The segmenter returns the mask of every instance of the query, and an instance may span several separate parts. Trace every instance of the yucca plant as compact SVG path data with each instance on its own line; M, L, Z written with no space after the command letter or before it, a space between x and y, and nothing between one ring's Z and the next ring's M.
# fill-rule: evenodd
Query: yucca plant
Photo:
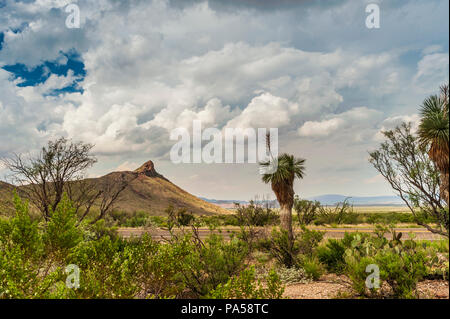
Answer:
M288 232L290 240L293 240L292 219L292 211L294 200L294 182L295 178L302 179L304 176L305 168L304 164L306 159L296 158L292 155L287 154L278 155L278 165L276 169L273 173L265 173L262 177L262 181L267 184L270 183L273 191L280 205L280 214L281 228ZM270 167L274 162L269 161L259 163L262 168Z
M449 206L449 111L449 88L448 84L441 86L441 96L433 95L425 99L420 111L421 115L421 119L418 130L419 140L422 146L428 150L428 154L430 158L435 164L440 173L440 195Z

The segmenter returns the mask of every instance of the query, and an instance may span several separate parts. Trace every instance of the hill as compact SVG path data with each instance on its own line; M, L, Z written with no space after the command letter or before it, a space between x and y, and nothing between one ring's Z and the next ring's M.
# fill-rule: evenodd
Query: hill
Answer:
M166 208L171 205L177 208L184 208L197 215L206 214L206 215L215 214L226 214L230 212L211 203L209 203L193 195L182 189L157 172L152 161L148 161L135 171L119 172L114 172L102 177L98 178L96 182L108 182L112 183L119 177L125 174L125 178L131 180L130 184L122 193L119 200L115 206L117 209L127 211L145 211L155 215L163 215Z
M165 215L164 211L170 204L176 208L184 208L188 211L196 215L229 214L230 212L225 209L196 197L174 184L162 175L157 172L152 161L148 161L139 168L134 171L113 172L98 178L90 178L85 181L92 183L97 187L101 185L111 185L122 180L129 182L128 186L121 194L115 205L115 209L128 212L139 211L147 212L152 215ZM0 201L4 204L10 202L11 192L14 186L6 183L0 182Z
M0 181L0 215L9 215L13 213L14 212L13 197L14 186L10 184Z

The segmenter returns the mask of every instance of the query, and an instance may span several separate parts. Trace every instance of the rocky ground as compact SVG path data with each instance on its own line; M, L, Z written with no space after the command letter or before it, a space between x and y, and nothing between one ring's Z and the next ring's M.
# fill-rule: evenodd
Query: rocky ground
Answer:
M286 287L284 297L292 299L322 299L345 298L352 298L353 294L350 281L346 276L339 276L332 274L321 276L320 280L311 283L299 284L293 284ZM449 299L449 282L442 280L426 280L419 283L417 287L419 298Z

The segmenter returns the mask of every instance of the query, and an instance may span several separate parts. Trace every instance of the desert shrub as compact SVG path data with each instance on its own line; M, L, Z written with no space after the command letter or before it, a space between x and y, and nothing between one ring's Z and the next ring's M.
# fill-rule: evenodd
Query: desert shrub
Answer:
M257 247L258 245L258 241L261 236L261 235L265 232L252 226L240 226L239 232L233 232L233 233L238 239L242 241L247 245L249 252L253 252L256 245Z
M125 252L125 247L129 244L122 240L113 240L108 236L104 236L99 239L80 243L71 253L68 257L68 263L77 265L81 269L80 282L80 288L73 292L77 298L131 298L137 293L139 288L133 278L133 268L129 266L134 264L130 259L130 255Z
M432 263L431 265L427 265L427 269L424 278L433 280L436 279L449 280L449 264L448 257L446 258L437 262Z
M433 280L434 279L440 279L449 280L449 263L448 244L448 240L440 240L442 241L430 242L423 241L417 243L417 246L422 248L427 257L426 269L426 273L425 278Z
M279 221L279 217L277 213L271 209L268 205L264 206L256 203L254 201L250 201L249 205L242 206L238 203L235 204L236 215L239 225L244 226L257 226L274 225Z
M449 240L447 239L440 239L442 240L428 241L424 241L418 240L415 242L419 245L417 246L421 246L425 249L428 248L437 252L440 253L448 254L449 252Z
M343 203L339 203L334 207L328 207L320 206L320 212L319 216L315 219L315 224L355 224L358 220L358 215L353 211L353 207L349 204L347 198Z
M43 235L43 240L45 244L45 248L47 253L52 255L60 261L63 261L68 252L80 242L83 238L83 232L76 226L77 222L75 214L75 209L70 202L66 194L64 194L63 198L54 211L50 210L50 218L45 228L45 232Z
M313 230L311 230L305 227L302 227L302 231L300 233L297 237L296 240L298 244L298 252L303 255L312 256L315 250L323 239L324 233L319 231Z
M242 271L239 275L231 277L225 284L220 284L209 294L208 298L219 299L281 299L285 288L275 270L271 269L263 282L256 277L256 272L253 266Z
M324 271L324 266L320 262L316 256L306 256L302 255L299 259L299 263L300 267L304 270L307 276L314 280L317 280L323 275Z
M146 298L169 298L181 296L185 286L184 286L180 272L184 265L183 260L190 252L190 248L189 243L185 240L181 240L173 244L165 244L154 241L147 233L131 245L125 247L124 253L129 264L129 268L133 273L133 280L136 284L138 288L138 296Z
M220 284L226 283L230 277L238 274L245 266L244 261L248 254L248 248L244 243L236 238L232 238L229 242L225 242L223 237L213 234L208 237L204 242L196 238L192 239L189 248L190 253L184 258L182 269L180 271L183 277L183 281L185 285L195 296L200 297L205 296Z
M28 203L24 202L15 194L14 199L16 214L12 219L0 222L0 298L54 298L60 296L58 288L63 281L64 275L61 268L54 264L51 259L46 259L44 253L42 235L39 229L37 222L31 220L28 208Z
M298 197L298 195L296 195L294 199L294 203L293 207L297 214L297 219L300 225L308 225L312 223L316 218L319 213L320 209L320 202L316 201L303 200Z
M377 291L376 289L368 289L366 286L366 280L369 274L366 271L368 265L374 264L373 258L369 257L363 257L359 258L347 258L346 263L346 273L350 279L352 283L352 287L356 293L362 296L372 296L376 295Z
M416 297L415 290L417 282L423 278L426 274L426 258L423 252L418 251L410 252L404 252L398 253L391 250L383 251L375 255L375 262L380 268L380 278L386 281L392 289L394 297L401 298L411 298Z
M107 236L114 240L120 239L117 230L117 226L110 226L105 220L101 219L93 224L90 223L81 225L83 230L84 240L97 240L103 237Z
M185 209L178 211L177 217L177 221L180 226L187 226L191 224L194 220L195 218L193 214L186 211Z
M275 227L271 233L270 237L260 240L259 245L260 248L266 251L270 254L272 258L275 258L278 263L285 266L289 268L293 267L297 261L297 256L299 252L298 243L289 239L288 231L282 229L278 231Z
M176 235L168 242L156 242L146 235L140 238L121 239L107 221L101 220L94 224L86 223L77 224L73 208L69 200L65 197L50 215L48 220L40 224L30 218L27 204L16 197L16 216L8 220L0 219L0 298L141 298L204 297L220 285L224 285L230 281L229 287L246 287L242 280L249 277L236 278L246 266L245 262L249 252L246 243L233 236L229 242L217 235L212 235L206 240L201 240L194 225L192 233L187 231L182 235ZM273 274L262 283L256 283L257 290L248 295L272 298L276 298L279 291L278 279ZM67 276L64 265L73 264L80 268L80 285L78 289L71 289L65 286Z
M362 217L363 221L372 224L381 224L404 223L415 223L416 219L413 214L409 213L391 212L386 213L365 213L367 214L360 213L359 215Z
M299 260L299 254L308 256L312 256L315 249L323 238L323 233L318 231L308 229L303 226L302 232L295 237L293 242L290 240L287 231L282 229L278 230L275 227L268 238L264 238L259 241L258 247L264 251L268 252L280 265L284 265L285 267L290 268L298 264Z
M345 270L345 254L346 248L342 240L329 239L324 246L318 247L317 251L317 255L321 263L323 263L328 271L339 274Z
M380 287L382 287L384 281L388 284L391 290L389 293L393 298L413 298L418 297L415 290L418 281L422 279L426 274L425 259L425 254L418 252L411 254L397 253L391 250L383 250L372 257L364 257L359 260L348 262L349 272L349 276L352 281L354 289L360 294L368 296L382 296L381 290L376 288L367 289L366 285L366 281L368 274L366 271L366 267L371 264L378 265L380 272Z
M289 268L285 267L281 267L277 268L277 273L282 283L287 284L303 283L307 283L311 282L311 278L310 277L305 271L303 268L293 267Z
M162 216L149 216L147 223L145 226L149 225L149 224L153 225L157 227L167 227L167 218L166 218Z
M421 142L419 137L414 134L411 123L403 123L394 129L383 132L386 139L377 150L370 152L370 156L369 161L388 182L393 189L402 199L409 208L411 212L417 219L418 224L426 227L433 232L449 238L449 215L448 202L445 203L444 196L440 196L443 185L437 165L430 158L429 149ZM431 219L434 223L427 223L425 219ZM442 132L448 136L448 127L446 133ZM448 173L448 166L446 169Z
M359 234L355 236L351 244L351 248L347 249L345 258L347 266L346 271L353 284L353 288L360 294L372 297L388 295L397 298L409 298L416 297L416 288L417 282L423 278L427 273L426 263L428 258L423 250L419 248L415 242L411 240L400 241L400 234L393 233L393 239L389 241L382 236L382 232L380 230L377 235L361 237ZM387 292L375 287L370 289L366 288L366 281L368 274L365 268L371 264L377 265L380 272L380 287L383 287L383 283L387 284L391 291Z
M51 262L41 259L30 258L23 249L18 246L15 246L0 250L0 299L9 298L15 299L34 298L58 298L62 296L57 288L62 287L65 279L65 275L60 267L55 267Z
M146 225L147 223L148 217L148 213L140 211L138 211L133 213L131 217L126 218L120 225L120 226L127 227L142 227Z
M39 231L37 221L33 221L30 215L28 202L22 201L16 193L13 200L15 207L15 215L12 219L3 221L0 225L0 245L4 247L10 245L20 247L26 256L34 256L41 252L43 247L42 242L42 237Z
M203 215L197 218L197 222L199 222L201 226L206 226L212 228L216 228L220 226L240 226L239 220L235 214L230 214L228 215L215 215L207 216Z
M165 209L165 213L167 214L167 227L169 231L173 229L175 227L187 226L191 224L195 219L195 217L184 209L181 209L175 210L175 208L171 205Z

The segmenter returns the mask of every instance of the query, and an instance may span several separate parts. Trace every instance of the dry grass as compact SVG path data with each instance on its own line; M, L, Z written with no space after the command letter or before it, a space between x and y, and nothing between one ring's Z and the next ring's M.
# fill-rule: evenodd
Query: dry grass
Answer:
M406 206L354 206L354 211L358 213L406 213L410 212L409 208Z

